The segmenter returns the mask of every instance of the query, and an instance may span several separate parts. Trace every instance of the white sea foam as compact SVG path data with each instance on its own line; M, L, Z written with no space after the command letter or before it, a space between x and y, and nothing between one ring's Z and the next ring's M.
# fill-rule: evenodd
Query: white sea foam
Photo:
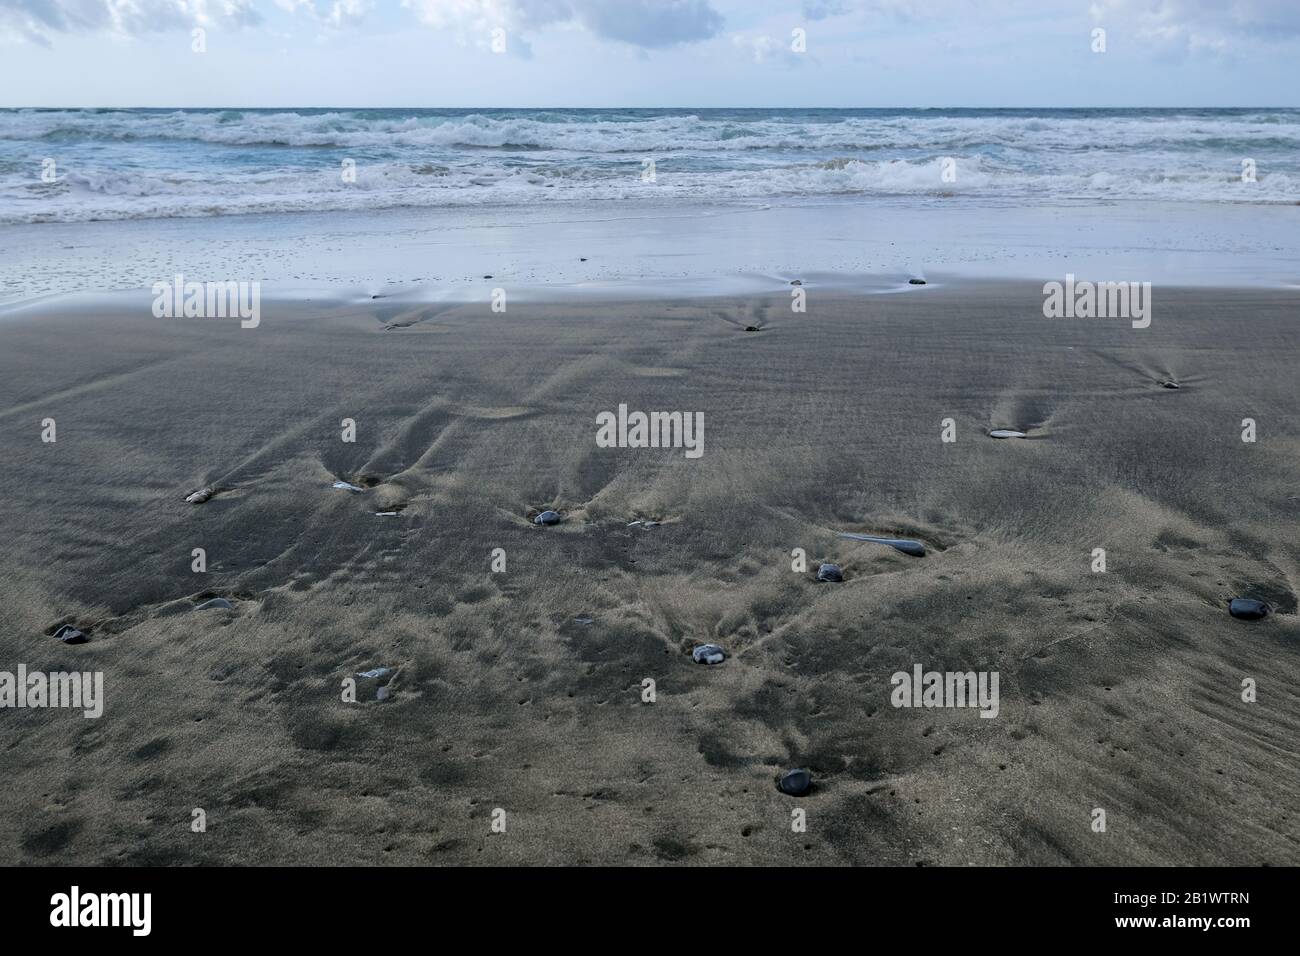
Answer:
M499 111L242 111L0 110L0 223L187 217L269 212L647 199L712 201L851 196L904 197L919 201L1080 199L1274 203L1300 203L1300 110L1119 111ZM345 158L355 163L356 181L345 183L339 168ZM1254 161L1257 181L1242 182L1241 162ZM654 183L641 180L645 158L656 161ZM55 161L55 182L41 181L42 163ZM944 159L952 160L955 177L942 177Z

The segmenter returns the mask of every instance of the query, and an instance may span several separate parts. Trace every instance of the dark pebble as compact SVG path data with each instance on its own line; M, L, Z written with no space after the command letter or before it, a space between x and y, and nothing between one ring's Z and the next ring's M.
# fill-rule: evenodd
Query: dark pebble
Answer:
M1255 599L1243 598L1233 598L1229 604L1229 612L1234 617L1245 620L1260 620L1267 616L1272 610L1267 603Z
M382 702L388 700L392 695L392 691L388 685L395 673L393 668L381 666L356 674L358 701L374 700Z
M822 582L843 582L843 577L842 569L838 565L831 563L822 563L820 566L816 576L817 581Z
M57 639L66 644L73 645L86 644L89 639L84 633L70 625L64 624L53 636Z
M693 648L692 655L696 663L705 664L718 664L725 660L726 654L722 647L716 644L704 644Z
M909 285L926 285L926 280L919 278L913 278L909 279Z
M1176 382L1168 380L1160 382L1162 388L1176 390L1180 388L1180 385Z
M554 525L561 522L562 517L558 512L551 510L546 510L535 516L533 522L539 525Z
M760 327L750 325L745 327L745 332L755 332L760 331Z
M812 779L810 771L806 769L798 768L786 772L781 775L778 782L778 789L783 793L794 796L802 796L808 793L812 786Z

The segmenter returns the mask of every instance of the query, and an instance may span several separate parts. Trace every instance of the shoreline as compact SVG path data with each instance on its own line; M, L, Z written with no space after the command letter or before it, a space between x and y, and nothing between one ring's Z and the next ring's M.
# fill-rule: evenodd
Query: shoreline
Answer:
M472 299L488 281L524 295L543 289L545 297L643 284L651 297L749 294L798 279L877 291L913 277L1052 281L1071 274L1099 281L1147 281L1166 286L1285 288L1300 285L1300 206L1226 206L1192 203L1041 204L1020 207L966 200L894 204L876 201L809 204L575 204L567 206L274 214L218 218L35 224L0 227L0 305L11 305L52 293L146 289L179 273L199 281L257 281L275 289L323 292L353 289L450 301L458 295Z

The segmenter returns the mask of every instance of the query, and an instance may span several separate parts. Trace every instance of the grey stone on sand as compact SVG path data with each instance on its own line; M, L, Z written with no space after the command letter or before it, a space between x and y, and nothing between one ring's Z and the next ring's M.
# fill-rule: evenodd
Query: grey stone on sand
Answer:
M57 639L66 644L75 645L87 643L89 639L85 634L71 625L65 624L60 627L53 636Z
M363 492L365 489L345 481L339 480L333 483L332 488L340 490L347 490L356 493Z
M197 504L203 503L210 499L215 491L210 487L205 487L187 495L184 499L186 503Z
M869 542L887 545L905 554L920 557L924 557L926 553L925 546L921 542L908 539L900 539L856 533L841 532L837 535L842 538Z
M388 685L395 673L393 668L382 666L356 673L357 697L358 702L370 700L384 701L392 697L392 692Z
M787 771L780 776L778 783L778 789L783 793L794 796L801 796L807 794L812 788L812 776L809 770L802 768L798 768Z
M692 657L696 663L711 665L720 664L726 657L725 652L721 646L716 644L703 644L693 648Z
M540 525L554 525L562 522L562 517L558 512L551 510L546 510L533 517L533 523Z
M989 437L997 439L1022 439L1028 437L1025 433L1017 430L1009 429L993 429L988 432Z
M216 609L233 610L233 604L225 598L217 597L198 605L195 609L199 611Z
M1233 617L1244 620L1261 620L1271 612L1271 608L1266 602L1248 598L1233 598L1229 603L1229 612Z
M820 582L833 582L837 583L843 581L843 575L842 570L839 565L831 563L822 563L820 566L816 575L816 580Z
M1160 382L1162 388L1176 390L1181 387L1178 383L1171 380L1164 380Z

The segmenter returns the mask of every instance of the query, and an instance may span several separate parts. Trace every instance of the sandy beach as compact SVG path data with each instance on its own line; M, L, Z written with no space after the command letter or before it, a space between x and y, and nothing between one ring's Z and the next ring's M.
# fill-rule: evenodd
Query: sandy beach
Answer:
M1044 319L1042 283L939 277L898 294L868 295L806 283L807 312L792 313L789 286L747 296L516 302L423 303L352 297L266 300L256 329L232 319L155 319L145 295L39 301L0 313L0 442L7 466L0 501L0 573L5 595L0 657L35 670L103 672L103 718L54 709L8 709L0 720L2 864L1295 864L1300 861L1300 657L1296 383L1300 296L1294 289L1157 287L1150 328L1115 319ZM890 676L914 668L999 673L1000 712L893 707ZM703 450L598 447L597 416L619 408L703 413ZM1268 601L1277 612L1257 623L1230 618L1226 602L1241 595ZM920 559L836 532L906 536L927 546ZM776 790L778 772L809 767L815 788L797 799ZM384 667L385 701L363 677L357 704L342 700L345 679ZM704 641L726 648L722 665L696 665L689 650ZM89 642L65 646L51 635L70 622ZM841 584L814 580L823 560L842 566ZM547 508L564 516L548 528L528 518ZM1025 439L992 440L993 428L1020 429ZM792 832L791 810L806 811L807 832ZM217 596L232 609L194 609Z

